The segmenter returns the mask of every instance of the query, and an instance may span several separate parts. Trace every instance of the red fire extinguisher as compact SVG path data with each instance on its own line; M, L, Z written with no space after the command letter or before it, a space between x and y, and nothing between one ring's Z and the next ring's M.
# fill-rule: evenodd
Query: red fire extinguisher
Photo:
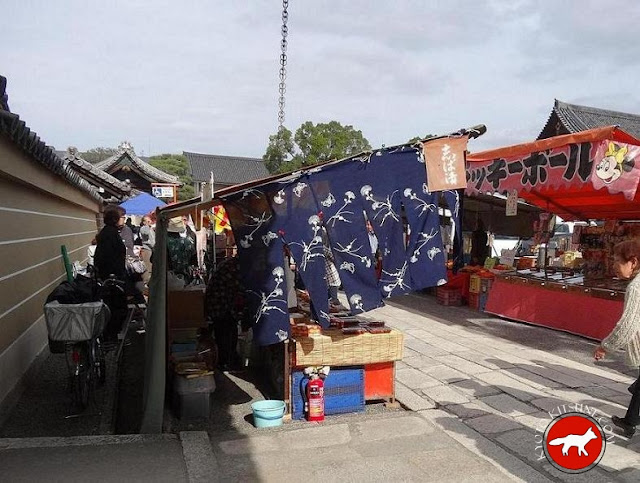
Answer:
M306 390L307 401L308 405L307 418L308 421L317 421L319 422L324 420L324 382L317 374L313 374L310 379L307 385Z

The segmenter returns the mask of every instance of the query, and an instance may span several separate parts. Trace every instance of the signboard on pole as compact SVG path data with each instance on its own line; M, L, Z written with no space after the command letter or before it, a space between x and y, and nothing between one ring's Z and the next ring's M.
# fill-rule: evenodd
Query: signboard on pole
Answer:
M157 198L174 198L174 194L175 186L152 186L152 195Z
M517 214L518 195L518 191L514 189L509 191L506 201L506 216L516 216Z

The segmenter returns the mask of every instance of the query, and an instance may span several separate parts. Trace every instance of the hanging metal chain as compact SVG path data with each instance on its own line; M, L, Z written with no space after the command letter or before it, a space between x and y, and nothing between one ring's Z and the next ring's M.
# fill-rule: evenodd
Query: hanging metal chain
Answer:
M281 44L280 65L279 76L280 80L279 87L279 100L278 104L279 108L278 115L279 133L284 127L285 113L284 108L285 110L286 76L286 72L287 56L286 52L287 48L287 41L288 29L287 25L288 17L288 0L283 0L282 23L281 31L282 35Z

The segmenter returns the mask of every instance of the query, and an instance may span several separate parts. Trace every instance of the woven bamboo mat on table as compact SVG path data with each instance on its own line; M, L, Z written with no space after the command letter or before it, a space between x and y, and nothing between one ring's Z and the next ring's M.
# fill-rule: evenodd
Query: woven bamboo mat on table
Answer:
M322 334L313 334L307 337L297 338L295 345L296 349L295 366L328 365L355 365L394 361L402 359L403 353L403 334L395 329L390 332L376 334L368 333L353 335L346 335L338 331L326 331Z

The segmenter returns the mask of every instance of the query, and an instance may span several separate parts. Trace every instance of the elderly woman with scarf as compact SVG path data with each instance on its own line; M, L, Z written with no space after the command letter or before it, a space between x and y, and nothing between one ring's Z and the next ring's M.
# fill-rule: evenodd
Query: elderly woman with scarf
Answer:
M626 355L626 361L629 366L639 370L640 366L640 277L636 275L640 272L640 240L629 240L617 244L614 248L614 261L617 274L621 279L631 279L625 295L623 314L613 330L601 343L595 350L594 357L597 361L602 359L608 350L625 349ZM632 397L625 417L612 416L613 423L621 429L627 437L631 437L635 433L636 427L640 422L640 374L633 385L629 387Z

